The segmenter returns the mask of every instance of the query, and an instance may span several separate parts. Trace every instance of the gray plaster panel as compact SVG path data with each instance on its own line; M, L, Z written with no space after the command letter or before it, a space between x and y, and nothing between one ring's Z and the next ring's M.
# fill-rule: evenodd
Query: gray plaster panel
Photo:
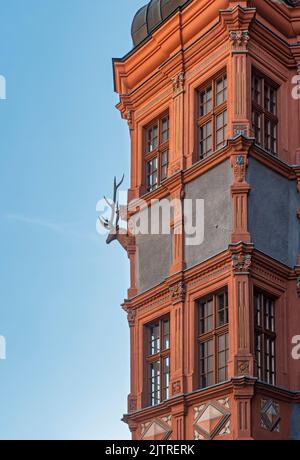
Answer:
M291 416L291 420L290 439L293 440L300 440L300 405L295 403L292 407Z
M137 235L136 240L137 251L136 258L136 280L138 293L142 293L159 284L165 280L168 277L172 260L172 235Z
M232 215L231 194L230 189L232 182L232 172L230 162L226 161L186 185L186 199L204 199L204 239L203 243L197 246L185 246L185 256L187 269L198 264L227 249L231 239L232 223Z
M300 206L300 202L296 187L296 181L291 181L283 177L254 159L250 157L247 179L251 187L249 198L249 228L255 248L259 250L279 261L289 266L293 267L296 263L297 257L299 250L299 233L300 229L299 222L296 215L296 210Z

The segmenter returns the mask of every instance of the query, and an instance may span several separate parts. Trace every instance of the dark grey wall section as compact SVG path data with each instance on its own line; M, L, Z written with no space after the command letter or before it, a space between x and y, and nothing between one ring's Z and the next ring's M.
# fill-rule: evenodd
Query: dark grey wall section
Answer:
M300 205L300 201L296 186L296 181L291 181L283 177L260 163L254 159L250 157L247 179L251 187L249 198L249 228L255 248L261 251L279 261L291 267L295 266L300 247L300 225L296 213L297 209Z
M204 240L201 245L193 246L185 245L185 254L187 269L198 264L227 249L231 239L232 225L232 215L231 194L230 189L232 182L232 172L230 162L226 161L201 176L192 182L186 185L186 199L204 199Z
M291 426L290 439L293 440L300 440L300 406L299 404L295 404L292 406L291 419Z
M138 293L142 293L164 281L169 275L170 268L172 261L172 235L138 235L136 238L137 251L136 256L136 280Z

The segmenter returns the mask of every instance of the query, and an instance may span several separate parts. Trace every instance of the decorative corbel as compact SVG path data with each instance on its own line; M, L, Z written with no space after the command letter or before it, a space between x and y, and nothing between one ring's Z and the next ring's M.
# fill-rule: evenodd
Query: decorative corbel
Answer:
M173 92L173 97L176 97L184 92L185 78L185 74L182 70L179 74L172 78Z
M133 130L134 124L134 119L133 121L134 114L133 110L129 109L126 114L126 117L129 129L132 130Z
M183 281L179 281L179 282L171 286L170 286L169 290L171 298L171 300L173 304L174 305L178 303L183 302L185 301L186 289L185 284Z
M231 253L232 261L232 267L234 274L249 274L250 269L252 265L252 255L254 247L253 244L248 244L240 243L237 245L232 244L228 247Z

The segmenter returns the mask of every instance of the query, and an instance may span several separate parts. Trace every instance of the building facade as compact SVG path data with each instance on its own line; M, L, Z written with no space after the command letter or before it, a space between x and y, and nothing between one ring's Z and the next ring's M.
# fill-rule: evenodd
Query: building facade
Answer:
M123 308L128 315L131 353L131 390L128 399L128 412L124 417L134 439L195 440L300 439L300 361L295 350L300 333L300 92L297 84L300 80L300 1L277 0L153 0L135 15L132 27L134 49L123 58L114 60L115 91L121 96L118 108L129 127L131 138L131 184L128 193L127 219L141 220L151 203L166 200L183 203L199 200L202 204L203 227L201 241L191 245L185 228L186 221L182 212L172 212L170 234L124 231L117 224L115 237L127 252L130 262L131 284Z

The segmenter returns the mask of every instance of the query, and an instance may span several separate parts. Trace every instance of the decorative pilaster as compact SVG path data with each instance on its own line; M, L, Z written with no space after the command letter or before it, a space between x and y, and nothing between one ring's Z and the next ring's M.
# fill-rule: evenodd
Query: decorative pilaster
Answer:
M184 254L184 233L183 210L184 188L182 181L178 186L178 182L174 187L170 186L170 198L174 204L173 209L173 218L171 222L171 228L173 240L173 251L172 264L170 270L170 276L179 273L185 269Z
M127 314L127 317L130 330L130 386L131 384L130 393L128 396L128 414L132 414L132 413L137 411L139 404L140 406L137 396L136 378L137 374L137 367L136 369L137 361L137 348L136 344L137 342L136 338L137 328L137 323L136 319L137 317L137 313L135 309L129 306L125 303L123 306L123 308Z
M233 381L235 408L234 408L236 421L235 440L253 440L252 429L252 399L254 395L255 380L247 377L243 377L241 378L234 378Z
M228 67L229 104L233 109L232 118L229 122L229 136L234 136L242 134L249 137L251 126L251 114L247 103L248 99L248 89L250 86L250 80L251 76L247 66L248 54L248 45L250 38L249 32L251 24L255 17L256 12L256 8L243 8L240 4L243 2L231 2L233 9L222 11L221 14L222 21L228 32L231 51L231 55ZM244 2L244 6L247 6L247 2Z
M175 174L184 169L185 165L184 164L184 103L185 81L185 74L182 70L178 74L172 77L173 95L173 101L171 113L172 113L172 123L173 131L171 155L172 155L170 159L169 174L171 175Z
M185 285L183 279L178 279L175 283L171 284L169 288L171 302L173 306L170 316L171 324L172 349L171 356L171 381L170 385L171 391L171 396L177 396L184 393L184 369L183 363L184 341L184 307L186 291Z
M134 128L134 119L133 121L134 114L133 110L129 109L126 114L126 117L129 129L131 132Z
M231 164L233 171L233 184L231 188L233 208L233 220L232 243L237 243L242 241L247 243L251 243L251 237L248 228L248 195L251 188L246 179L246 175L248 164L248 158L249 150L252 144L252 141L246 139L241 137L229 141L232 150L231 159Z
M130 263L130 287L128 290L128 299L132 298L136 296L138 292L136 287L135 266L136 265L135 261L136 249L136 244L132 244L127 247L127 252Z
M181 402L181 403L177 405L172 407L172 439L177 440L186 440L185 432L186 434L185 425L186 408L184 402Z
M299 75L298 76L300 79L300 49L299 45L296 44L291 46L291 51L293 55L295 61L296 67L296 72L295 76ZM296 155L295 162L296 164L300 164L300 134L299 129L297 134L298 138L298 146L296 150ZM300 120L300 98L298 101L298 116Z
M232 257L233 291L232 308L233 306L232 325L232 343L234 359L232 372L234 376L238 377L243 376L254 376L254 359L251 346L251 327L252 323L251 319L250 296L250 273L252 262L252 255L254 247L252 244L241 244L230 246Z

